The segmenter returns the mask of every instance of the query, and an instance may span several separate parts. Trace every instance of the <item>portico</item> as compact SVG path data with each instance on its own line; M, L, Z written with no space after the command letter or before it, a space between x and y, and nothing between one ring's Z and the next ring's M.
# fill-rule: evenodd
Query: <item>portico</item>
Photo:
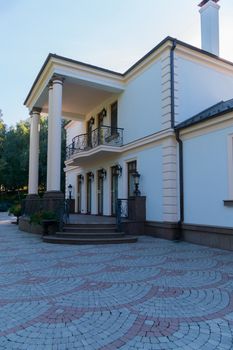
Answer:
M123 85L120 74L63 58L59 56L50 54L45 62L28 95L25 104L30 109L30 150L29 165L28 198L38 196L39 150L39 134L40 114L48 115L48 137L47 160L47 173L46 196L57 196L61 190L61 124L62 118L69 120L79 120L84 122L86 114L102 101L109 97L114 93L123 91Z

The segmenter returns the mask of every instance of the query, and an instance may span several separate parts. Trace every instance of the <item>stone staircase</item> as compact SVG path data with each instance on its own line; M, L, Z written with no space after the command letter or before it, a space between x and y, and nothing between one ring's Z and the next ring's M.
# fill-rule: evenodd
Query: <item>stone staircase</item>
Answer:
M133 243L137 242L137 237L133 236L127 235L123 232L118 232L115 225L111 223L100 223L94 222L92 223L71 223L65 225L62 232L56 232L55 234L43 236L43 241L48 243L65 244L75 244L79 245L86 244L114 244L129 243Z

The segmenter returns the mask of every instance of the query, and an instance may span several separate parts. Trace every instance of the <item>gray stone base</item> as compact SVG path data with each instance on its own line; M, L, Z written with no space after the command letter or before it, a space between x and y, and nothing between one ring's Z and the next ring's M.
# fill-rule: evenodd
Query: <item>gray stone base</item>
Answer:
M57 213L63 204L64 202L64 195L62 192L58 191L48 191L47 193L46 191L43 197L43 210L50 211Z
M144 235L145 222L135 221L131 221L129 222L122 222L121 227L122 225L122 231L127 234L130 235Z
M192 243L201 245L233 251L233 228L220 227L210 226L198 225L182 224L182 230L183 240Z
M149 221L145 222L145 227L144 234L160 238L171 240L177 240L181 239L181 230L179 225L178 223L160 222Z
M42 235L43 233L43 229L41 225L33 224L30 223L30 219L27 217L20 217L19 220L19 226L18 224L19 230L31 233L40 234Z
M184 224L180 225L177 223L155 222L150 222L145 222L145 227L144 234L164 239L173 240L181 240L192 243L221 249L229 250L233 251L233 228L220 227L212 226Z

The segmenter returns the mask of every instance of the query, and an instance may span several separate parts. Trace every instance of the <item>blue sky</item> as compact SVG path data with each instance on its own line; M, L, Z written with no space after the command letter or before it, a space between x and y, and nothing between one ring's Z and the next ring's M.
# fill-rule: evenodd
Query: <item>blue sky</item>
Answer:
M193 0L74 0L0 0L0 81L1 85L0 94L0 108L3 112L3 119L8 126L28 117L28 111L23 105L24 100L34 80L49 52L68 57L121 72L124 71L150 50L168 35L172 36L196 46L200 47L200 22L198 10L198 1ZM221 57L233 61L233 42L232 38L233 26L233 0L220 0L221 9L220 20L220 45Z

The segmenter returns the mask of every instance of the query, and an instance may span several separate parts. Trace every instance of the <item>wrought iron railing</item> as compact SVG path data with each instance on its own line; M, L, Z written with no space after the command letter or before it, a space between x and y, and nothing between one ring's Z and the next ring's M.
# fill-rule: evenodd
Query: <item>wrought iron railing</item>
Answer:
M129 215L129 199L117 199L116 204L116 222L117 230L120 231L122 230L122 222L124 219L128 219Z
M102 126L97 128L89 133L83 134L77 136L72 139L72 143L66 147L66 159L68 159L75 154L92 149L100 145L103 145L119 147L123 144L123 128L115 128L108 126Z

